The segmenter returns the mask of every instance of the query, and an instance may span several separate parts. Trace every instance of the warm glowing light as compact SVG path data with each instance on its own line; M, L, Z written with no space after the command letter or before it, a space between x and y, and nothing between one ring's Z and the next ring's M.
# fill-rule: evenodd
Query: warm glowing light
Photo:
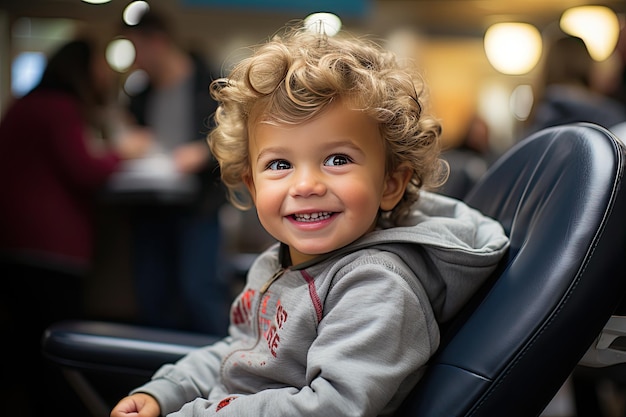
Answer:
M337 34L341 28L342 24L341 19L335 14L323 12L311 14L304 19L304 24L307 30L317 33L324 33L329 36L333 36Z
M126 39L115 39L108 44L106 50L106 59L111 68L119 72L124 72L133 64L136 52L132 43Z
M133 26L137 24L144 13L148 11L150 8L149 4L145 1L140 0L138 1L134 1L127 5L123 12L123 19L126 24Z
M104 4L109 2L112 0L82 0L83 2L91 4Z
M497 23L488 28L484 37L484 46L487 57L489 61L495 69L505 74L514 75L526 74L535 67L540 58L542 49L542 41L541 36L537 28L530 24L513 22L509 23Z
M571 35L579 37L584 41L593 59L597 61L602 61L606 59L611 55L615 48L619 34L619 18L610 8L603 6L581 6L571 8L565 11L562 15L560 21L560 26L563 31Z
M124 92L129 96L133 96L137 94L145 89L149 82L149 78L146 72L142 70L135 70L129 74L124 83L123 88Z
M524 121L528 119L534 102L534 94L531 86L527 84L516 86L511 94L510 101L510 108L513 115L517 120Z

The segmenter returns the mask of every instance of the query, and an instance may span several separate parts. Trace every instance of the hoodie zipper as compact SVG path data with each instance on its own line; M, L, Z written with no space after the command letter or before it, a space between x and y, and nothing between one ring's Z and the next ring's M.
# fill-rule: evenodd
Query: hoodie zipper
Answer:
M263 286L262 286L260 290L260 294L265 294L271 285L279 278L284 274L285 270L286 269L281 267L278 271L273 274L268 281L267 280Z

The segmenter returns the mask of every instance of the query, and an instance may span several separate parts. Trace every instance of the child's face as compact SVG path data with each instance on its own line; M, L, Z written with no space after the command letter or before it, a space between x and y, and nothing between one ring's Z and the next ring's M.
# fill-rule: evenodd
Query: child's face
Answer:
M300 125L273 125L262 123L251 126L249 148L252 177L245 179L255 204L260 222L271 235L289 246L292 263L297 264L351 243L375 227L379 208L389 210L397 204L403 193L410 175L407 169L402 169L393 175L385 175L385 147L376 122L362 112L351 109L339 99L314 120Z

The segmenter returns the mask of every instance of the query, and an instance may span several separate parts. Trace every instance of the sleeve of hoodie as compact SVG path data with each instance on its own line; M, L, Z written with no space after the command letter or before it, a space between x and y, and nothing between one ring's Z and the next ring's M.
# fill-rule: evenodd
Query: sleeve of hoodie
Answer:
M275 417L312 416L376 416L397 404L401 396L415 384L425 364L439 343L439 332L425 295L415 280L399 269L403 264L395 255L375 256L373 249L367 259L354 269L341 271L340 276L324 302L324 316L319 324L317 337L309 349L305 368L307 385L300 387L279 387L248 395L233 396L214 402L207 400L197 392L198 398L192 399L194 392L175 392L176 381L172 381L170 399L189 400L179 411L171 413L169 417L232 416L242 417L266 415ZM205 355L205 364L213 368L214 364L211 350L196 352L194 373L197 384L205 385L204 377L214 382L215 374L202 374L199 355ZM172 411L174 403L168 403L163 412Z
M159 368L148 382L143 385L132 390L130 394L145 393L152 395L158 401L163 415L179 409L186 403L199 397L206 398L210 390L220 384L219 380L220 368L223 357L230 347L231 337L227 337L213 344L192 351L174 363L165 364ZM183 414L187 415L203 415L201 414Z

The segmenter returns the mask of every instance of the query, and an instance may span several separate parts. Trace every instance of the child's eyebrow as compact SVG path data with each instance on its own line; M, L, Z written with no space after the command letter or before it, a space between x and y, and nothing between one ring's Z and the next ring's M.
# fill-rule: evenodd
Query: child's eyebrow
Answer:
M364 152L360 146L356 145L353 141L349 140L338 140L338 141L327 143L327 147L332 149L339 148L348 148L352 150L361 154L364 154Z
M339 140L323 144L324 149L347 148L353 149L353 150L358 152L363 153L361 147L357 146L353 141L347 140ZM257 156L257 161L260 160L266 156L266 154L280 154L293 153L294 151L293 149L282 146L270 146L260 150Z
M256 160L257 162L267 157L266 155L283 154L288 153L289 151L286 147L278 146L270 146L272 147L263 148L258 154Z

